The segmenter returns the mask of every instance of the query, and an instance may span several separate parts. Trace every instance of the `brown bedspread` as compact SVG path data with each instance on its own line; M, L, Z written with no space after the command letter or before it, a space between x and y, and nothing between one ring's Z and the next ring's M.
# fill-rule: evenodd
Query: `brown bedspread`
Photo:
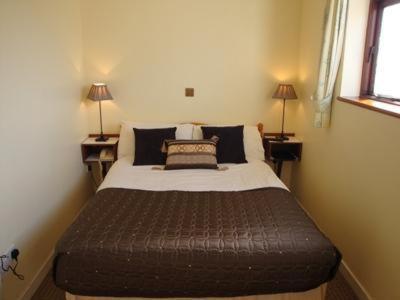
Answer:
M303 291L315 288L332 278L337 270L341 255L331 243L316 227L301 208L292 194L282 189L272 188L240 192L184 192L180 191L162 192L119 189L100 190L91 200L82 213L57 244L54 265L54 277L57 286L73 294L87 296L142 297L229 297Z

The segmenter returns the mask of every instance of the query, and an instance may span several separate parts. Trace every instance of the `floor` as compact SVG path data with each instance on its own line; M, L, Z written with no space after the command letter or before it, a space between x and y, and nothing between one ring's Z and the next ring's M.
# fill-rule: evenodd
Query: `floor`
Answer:
M326 300L358 300L358 299L348 284L340 274L338 274L335 279L328 284L327 295ZM53 283L51 275L51 271L44 280L39 288L31 300L65 300L65 293L57 288Z

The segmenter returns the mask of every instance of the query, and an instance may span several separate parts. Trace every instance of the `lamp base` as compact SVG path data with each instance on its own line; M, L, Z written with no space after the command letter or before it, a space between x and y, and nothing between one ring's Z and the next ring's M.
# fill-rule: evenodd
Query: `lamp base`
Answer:
M282 135L276 137L276 140L281 141L288 141L290 138L289 137L282 134Z
M102 134L94 140L97 142L104 142L108 140L109 138L105 136Z

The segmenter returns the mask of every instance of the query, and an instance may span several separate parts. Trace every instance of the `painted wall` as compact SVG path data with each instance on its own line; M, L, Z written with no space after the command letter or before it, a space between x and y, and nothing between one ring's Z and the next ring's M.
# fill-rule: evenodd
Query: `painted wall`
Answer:
M94 81L104 81L108 83L116 101L105 103L104 119L106 132L118 132L120 121L126 119L141 121L175 122L198 121L213 123L241 123L254 124L264 120L267 130L274 131L280 128L282 103L278 100L272 100L271 96L279 81L294 82L297 78L301 1L285 0L166 0L86 0L82 2L86 80L87 88ZM99 132L98 106L94 103L89 103L90 132ZM293 101L288 106L288 130L293 129L294 118L293 113L297 104ZM184 97L184 87L196 88L195 99Z
M180 122L196 120L206 122L254 124L263 120L268 131L280 130L281 102L270 98L278 81L301 81L297 88L302 101L288 103L288 131L294 130L304 138L303 161L294 167L292 179L294 191L322 228L340 248L348 265L371 296L376 299L395 299L400 297L398 281L400 239L394 230L400 226L398 215L400 148L398 119L339 102L334 103L331 129L313 129L312 124L313 109L310 97L315 87L321 43L324 1L318 0L168 0L87 0L51 1L1 0L0 5L0 39L7 42L0 46L0 133L3 141L0 153L0 200L2 217L0 229L0 250L4 251L13 243L23 250L20 270L28 277L24 283L8 277L5 283L5 299L18 299L50 253L55 242L77 213L89 194L85 172L80 160L79 144L88 131L98 131L98 109L95 103L79 101L95 80L107 82L115 98L114 102L105 103L104 116L106 132L117 132L120 120ZM358 94L360 68L368 0L351 0L346 49L338 93ZM195 99L183 98L184 87L193 87L197 90Z
M7 276L3 284L4 300L19 299L50 254L56 242L87 199L90 186L87 181L84 168L81 162L79 144L87 133L87 118L84 106L81 102L82 70L81 20L79 1L75 0L62 1L44 0L29 1L21 0L0 0L0 134L1 138L0 157L0 252L6 251L13 243L22 250L19 271L25 275L25 281L19 281L12 276Z
M399 169L400 165L400 128L399 119L337 101L334 102L331 127L327 129L316 129L312 127L313 109L310 98L315 87L322 33L324 1L316 0L304 0L302 24L300 67L299 75L301 83L303 97L298 112L298 128L304 140L303 161L294 168L292 180L294 191L317 222L344 254L345 261L371 298L382 300L400 299L400 281L399 268L400 236L397 232L400 227L400 201ZM351 0L345 52L341 75L342 81L338 83L337 89L342 95L355 96L359 93L362 57L369 0Z
M90 193L78 146L89 130L93 132L98 130L97 104L80 100L93 80L103 80L108 83L116 101L105 104L104 111L106 130L116 132L121 119L132 119L142 121L188 121L254 123L265 120L267 130L277 130L280 124L281 102L270 98L278 81L294 82L297 77L300 13L301 2L286 0L239 0L203 1L119 0L115 1L91 0L50 1L2 0L0 4L0 39L7 42L0 46L0 132L3 141L0 158L1 223L0 230L0 251L5 252L13 243L22 250L19 270L27 279L22 282L8 275L3 283L4 300L17 299L22 296L43 265L61 234L78 212ZM196 87L196 98L188 100L183 97L184 87ZM293 128L291 115L297 103L290 103L288 109L288 129Z

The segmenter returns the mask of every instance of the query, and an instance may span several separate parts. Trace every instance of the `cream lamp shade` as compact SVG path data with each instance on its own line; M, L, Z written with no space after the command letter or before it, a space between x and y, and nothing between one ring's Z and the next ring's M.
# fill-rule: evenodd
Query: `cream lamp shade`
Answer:
M274 99L280 99L293 100L298 99L294 88L293 85L289 84L279 84L279 85L273 96Z
M113 98L107 87L107 85L103 83L94 83L91 88L87 97L89 99L94 101L113 100Z

